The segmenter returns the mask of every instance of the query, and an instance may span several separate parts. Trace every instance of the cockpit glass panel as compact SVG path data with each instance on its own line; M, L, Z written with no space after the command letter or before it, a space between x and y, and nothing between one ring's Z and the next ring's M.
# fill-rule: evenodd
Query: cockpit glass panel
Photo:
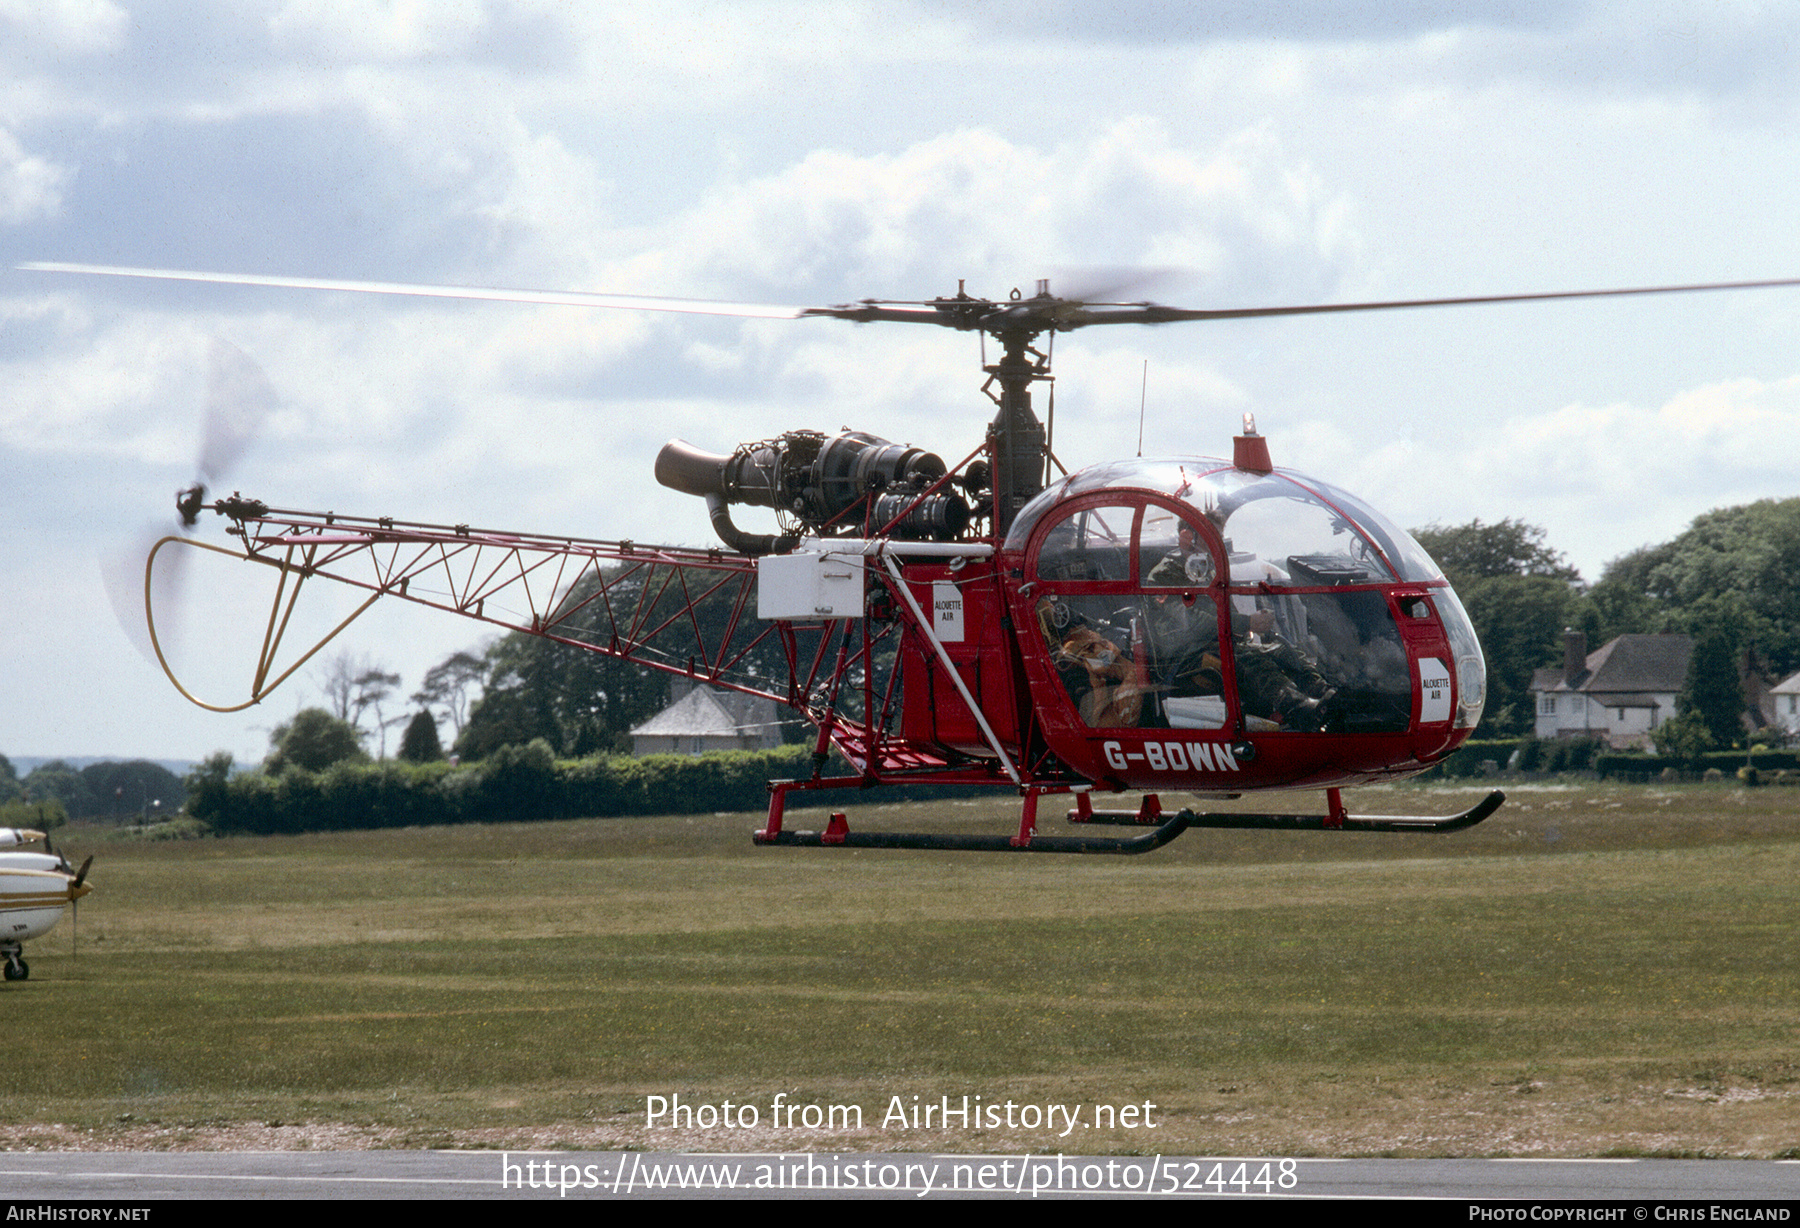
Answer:
M1040 546L1036 562L1036 575L1043 580L1066 583L1122 583L1131 581L1131 543L1136 506L1104 505L1084 508L1068 515L1049 530Z
M1259 587L1254 590L1234 590L1230 599L1238 694L1251 727L1301 732L1356 733L1401 732L1409 726L1412 692L1407 656L1384 593L1368 590L1290 593Z
M1466 612L1453 590L1446 586L1434 591L1433 595L1457 664L1459 704L1455 727L1472 729L1478 724L1485 703L1486 671L1484 656Z
M1263 476L1237 475L1249 479L1224 495L1215 514L1233 560L1234 579L1243 566L1254 564L1256 581L1286 586L1312 587L1391 582L1394 577L1379 549L1348 516L1288 477L1271 473Z
M1412 536L1354 495L1325 483L1305 478L1307 483L1333 504L1356 519L1361 528L1373 539L1404 581L1419 583L1434 581L1442 577L1443 572Z
M1145 507L1139 531L1139 574L1146 588L1209 588L1216 580L1217 568L1211 547L1202 540L1202 534L1190 523L1170 508L1157 504L1150 504Z
M1356 498L1318 481L1282 472L1259 474L1203 457L1121 461L1075 473L1031 502L1013 524L1008 549L1022 550L1046 513L1063 517L1042 538L1034 574L1048 583L1036 606L1040 630L1081 721L1090 727L1229 727L1240 720L1247 729L1320 734L1405 732L1414 700L1412 670L1383 584L1432 582L1442 575L1416 541ZM1091 492L1112 489L1152 492L1161 499L1121 499L1121 505L1066 511L1066 500ZM1135 538L1128 501L1143 504ZM1081 582L1107 587L1083 593Z
M1218 492L1208 476L1218 471L1231 472L1228 462L1207 458L1143 459L1135 458L1091 466L1055 482L1021 509L1010 528L1005 549L1022 551L1039 519L1062 502L1081 494L1108 489L1148 490L1185 501L1204 512L1216 502Z
M1082 723L1091 728L1226 728L1229 722L1225 683L1225 658L1219 642L1218 598L1215 592L1199 594L1173 592L1046 596L1036 603L1036 618L1057 674Z
M1282 472L1258 474L1233 468L1230 463L1212 457L1130 459L1089 467L1055 483L1023 508L1008 533L1007 549L1022 550L1036 522L1063 500L1096 490L1129 488L1152 491L1186 503L1216 526L1238 552L1251 554L1275 568L1290 584L1307 587L1394 581L1427 582L1441 578L1441 571L1408 534L1358 498L1335 487L1301 475Z
M1134 728L1150 723L1147 702L1151 696L1151 685L1143 658L1143 603L1127 594L1112 595L1054 596L1039 599L1034 612L1057 674L1082 723L1091 728Z

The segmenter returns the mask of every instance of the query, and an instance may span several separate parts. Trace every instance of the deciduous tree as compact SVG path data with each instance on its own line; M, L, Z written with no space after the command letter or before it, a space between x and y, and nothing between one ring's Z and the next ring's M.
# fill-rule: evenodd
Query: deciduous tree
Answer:
M22 785L10 760L4 755L0 753L0 804L21 799L24 793Z
M460 650L428 671L419 690L410 698L421 706L439 708L450 722L454 735L459 736L466 724L470 694L488 678L489 668L484 655Z
M105 762L89 765L80 772L92 798L93 814L120 817L138 815L171 815L181 808L187 796L182 781L166 768L143 759L121 763Z
M277 727L271 736L273 751L265 763L265 771L274 775L289 765L316 772L343 761L361 762L368 759L361 747L361 733L352 724L322 709L310 708L297 713L293 720Z
M1483 737L1529 733L1534 717L1529 691L1534 670L1560 660L1563 629L1584 624L1583 600L1576 586L1580 575L1546 542L1544 529L1511 518L1487 525L1478 519L1466 525L1447 527L1432 524L1413 533L1442 568L1463 602L1484 651L1488 672L1488 696L1481 727Z
M1641 549L1610 563L1591 596L1608 636L1628 631L1649 632L1674 631L1700 635L1708 624L1724 618L1739 631L1739 648L1753 650L1779 677L1800 668L1800 498L1720 508L1697 517L1687 530L1669 542Z
M57 759L38 765L23 780L25 799L32 802L58 801L70 816L83 816L95 813L95 800L88 785L79 772L64 760Z
M1414 531L1414 535L1459 589L1463 582L1489 578L1535 576L1575 583L1580 577L1561 554L1547 545L1545 529L1509 518L1493 524L1485 524L1478 518L1465 525L1446 527L1435 524Z

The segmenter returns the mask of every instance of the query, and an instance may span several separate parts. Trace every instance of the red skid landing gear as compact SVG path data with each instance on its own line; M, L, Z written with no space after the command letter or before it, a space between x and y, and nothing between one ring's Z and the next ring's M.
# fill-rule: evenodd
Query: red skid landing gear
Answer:
M767 827L752 834L757 845L970 851L1105 854L1140 854L1163 846L1187 829L1191 820L1187 812L1171 816L1144 835L1124 838L1092 837L1047 837L1036 834L1037 803L1041 793L1066 791L1029 789L1024 794L1020 831L1015 836L871 832L850 832L845 814L834 812L824 832L787 831L782 828L786 792L797 782L779 782L771 786L771 802Z
M1174 817L1186 819L1187 825L1195 828L1297 830L1326 830L1391 832L1450 832L1475 826L1497 811L1505 800L1504 792L1496 790L1466 811L1446 816L1397 816L1351 815L1346 812L1338 789L1327 789L1328 813L1321 815L1246 813L1201 814L1185 808ZM1144 825L1166 822L1158 795L1147 794L1139 811L1093 809L1088 792L1076 794L1076 807L1067 814L1071 823Z

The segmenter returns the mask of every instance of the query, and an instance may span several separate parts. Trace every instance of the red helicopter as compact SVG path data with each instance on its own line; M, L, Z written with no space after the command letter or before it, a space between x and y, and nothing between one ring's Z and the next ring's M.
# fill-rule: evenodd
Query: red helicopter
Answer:
M1077 853L1145 853L1193 827L1442 832L1479 824L1505 801L1497 790L1463 813L1440 817L1349 815L1340 789L1415 775L1442 761L1470 735L1482 714L1486 666L1468 618L1439 567L1403 529L1337 486L1278 468L1248 414L1229 458L1135 458L1064 473L1031 400L1032 384L1049 380L1054 335L1083 327L1780 286L1800 280L1210 311L1057 297L1042 280L1033 295L991 300L968 295L804 309L573 293L468 289L36 263L23 269L656 310L931 324L980 334L999 346L983 389L998 409L981 446L957 463L862 432L792 431L718 455L672 440L655 459L658 482L704 499L723 549L674 548L280 509L237 495L208 502L202 484L177 496L185 525L208 509L228 519L231 548L170 535L151 548L144 575L152 643L151 574L164 547L203 548L269 566L277 577L263 648L244 704L209 707L233 712L261 700L357 615L277 674L274 663L296 599L308 579L330 578L380 597L399 598L707 683L776 699L816 726L811 775L773 782L759 844ZM954 835L851 831L840 813L819 833L784 828L790 794L906 783L988 785L1017 791L1024 803L1015 833ZM1324 789L1325 814L1165 812L1164 792L1220 799L1276 789ZM1144 826L1138 836L1040 835L1039 800L1071 794L1071 822ZM734 504L773 510L780 533L747 534L732 521ZM1093 792L1145 794L1135 809L1097 809ZM825 774L834 748L852 771Z

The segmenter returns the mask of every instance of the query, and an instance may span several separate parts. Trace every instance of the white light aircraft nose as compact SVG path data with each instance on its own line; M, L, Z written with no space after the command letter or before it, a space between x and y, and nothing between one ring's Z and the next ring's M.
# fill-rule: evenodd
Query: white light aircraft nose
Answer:
M22 944L48 933L60 921L65 910L93 889L85 880L92 857L76 869L61 855L54 852L45 833L29 829L0 828L0 850L42 841L45 852L0 852L0 959L4 960L3 973L5 981L23 980L29 976L29 966L22 957Z

